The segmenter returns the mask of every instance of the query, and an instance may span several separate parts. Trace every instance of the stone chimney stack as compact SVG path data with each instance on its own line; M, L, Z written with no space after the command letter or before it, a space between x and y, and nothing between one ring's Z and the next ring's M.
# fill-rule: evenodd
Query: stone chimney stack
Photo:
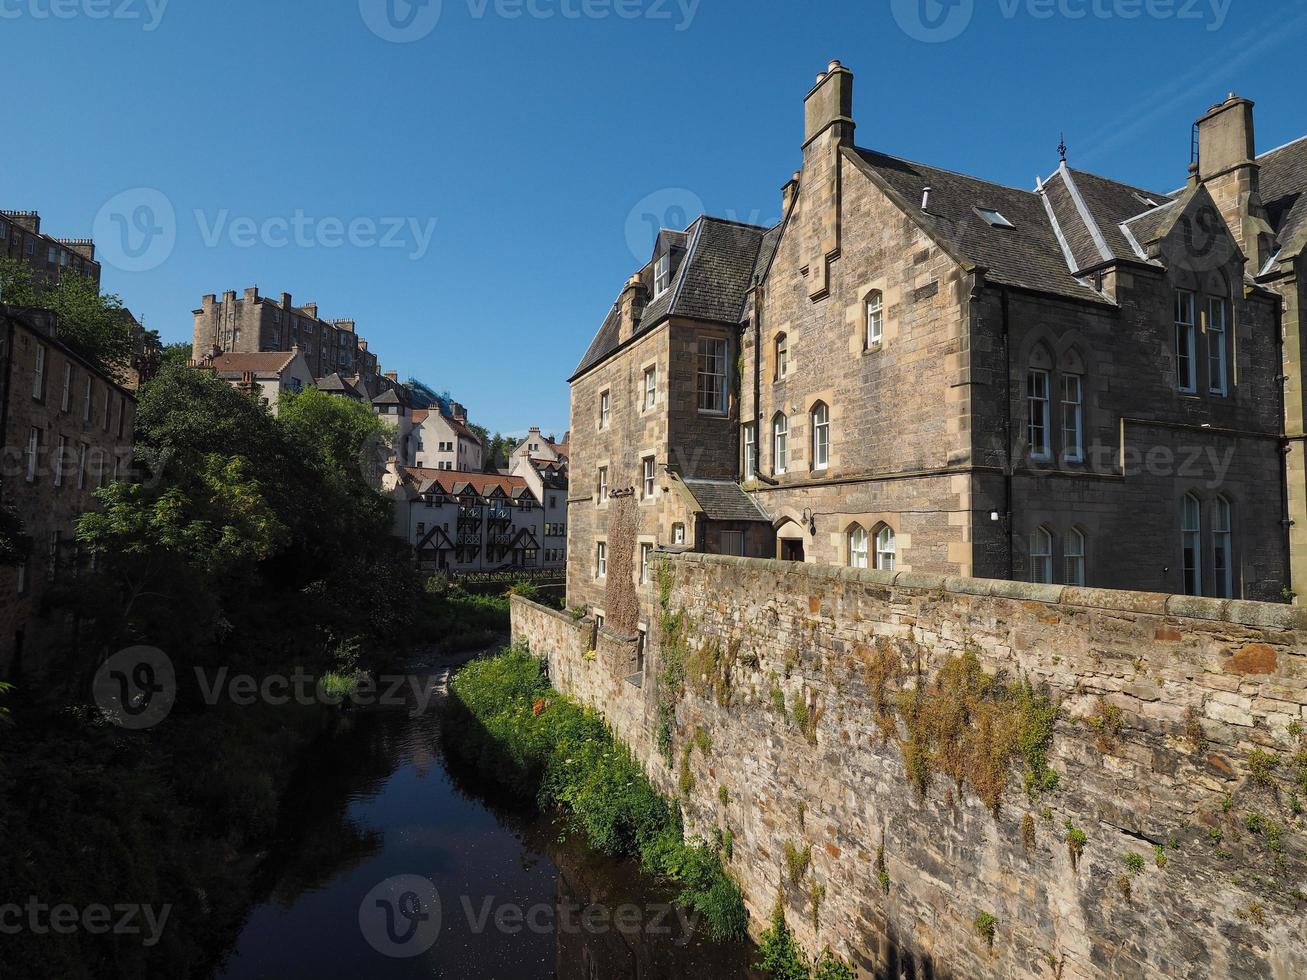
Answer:
M833 59L804 99L805 131L803 147L803 163L798 187L799 195L794 214L809 298L816 301L829 294L830 262L840 251L842 210L840 173L843 165L842 153L854 146L853 95L853 74L838 61Z
M466 424L467 418L467 412L465 406L456 402L451 402L450 409L452 418L461 423Z
M641 322L648 299L648 290L637 273L629 279L619 298L619 335L622 342L631 338Z
M286 310L290 310L292 307L292 295L286 291L281 294L281 307Z
M1254 124L1254 102L1231 93L1225 101L1213 107L1196 122L1199 149L1198 178L1208 189L1246 257L1248 271L1255 275L1260 272L1268 258L1274 237L1261 199Z

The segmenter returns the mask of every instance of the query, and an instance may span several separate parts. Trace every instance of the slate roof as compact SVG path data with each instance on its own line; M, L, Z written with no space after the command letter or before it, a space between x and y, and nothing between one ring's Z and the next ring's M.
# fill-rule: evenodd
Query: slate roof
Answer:
M746 293L751 287L761 245L770 229L701 215L686 230L686 252L674 271L668 288L646 306L637 332L646 332L670 316L709 320L737 325L742 318ZM578 376L604 359L620 345L620 312L615 302L572 376ZM651 273L651 265L646 265L638 274L647 281Z
M372 399L372 404L381 405L404 405L405 401L395 388L388 388Z
M1271 224L1277 234L1277 246L1282 252L1281 258L1288 258L1298 253L1307 243L1307 136L1285 146L1272 150L1258 158L1260 165L1260 187L1262 200L1268 210Z
M365 397L356 387L338 373L334 373L316 381L316 387L323 392L340 394L361 400Z
M695 479L684 479L683 483L698 503L706 518L721 521L768 521L769 519L738 483L732 482Z

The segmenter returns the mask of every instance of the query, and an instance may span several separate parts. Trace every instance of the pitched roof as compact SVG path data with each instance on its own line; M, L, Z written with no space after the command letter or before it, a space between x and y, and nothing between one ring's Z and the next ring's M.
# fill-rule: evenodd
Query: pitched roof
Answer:
M687 237L686 252L674 271L668 288L646 306L636 333L640 334L652 329L666 318L674 316L738 324L743 315L745 297L750 288L761 245L769 230L761 226L731 221L704 215L696 219L684 233ZM620 313L616 301L608 313L573 375L578 376L597 364L620 346ZM651 263L638 274L647 281L651 274Z
M392 388L387 388L371 400L373 404L383 404L388 405L393 404L404 405L405 401L396 389Z
M732 521L765 521L769 520L750 496L735 482L694 479L684 479L683 483L690 492L707 518L711 520Z
M861 148L852 153L853 160L896 199L899 206L922 222L956 257L985 269L988 281L1103 303L1108 300L1073 275L1041 193L1021 190ZM996 228L980 215L976 208L991 208L1000 212L1014 227ZM926 212L920 208L926 187L931 189Z
M414 424L419 424L424 421L428 416L430 414L428 409L414 409L411 414L412 420Z
M334 373L316 381L316 387L320 390L327 393L337 393L362 400L364 396L353 384L338 373Z
M520 490L530 491L524 478L512 476L418 467L400 467L400 474L408 482L418 487L421 492L456 493L467 487L480 496L488 496L497 490L507 496L520 495Z
M276 375L285 370L296 356L296 352L252 352L248 353L234 352L220 354L209 362L210 366L220 373L242 374L246 372L265 375Z
M1307 136L1259 156L1261 197L1268 211L1271 224L1277 234L1277 245L1284 259L1296 254L1307 244Z

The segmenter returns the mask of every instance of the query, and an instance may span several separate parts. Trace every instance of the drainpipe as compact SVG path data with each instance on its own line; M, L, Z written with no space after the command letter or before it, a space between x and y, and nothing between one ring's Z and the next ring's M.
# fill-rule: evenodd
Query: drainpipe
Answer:
M1289 507L1288 484L1289 475L1287 458L1291 446L1286 429L1279 442L1279 456L1282 538L1287 585L1291 591L1294 587L1292 565L1291 529L1293 525ZM1275 306L1275 326L1276 348L1280 356L1280 363L1284 364L1284 326L1283 321L1285 300L1281 299ZM1286 419L1287 403L1285 389L1288 379L1287 374L1277 378L1279 409L1279 425L1284 428Z
M1010 302L1008 286L1001 286L1002 332L1005 365L1005 449L1004 482L1005 506L1004 517L1007 540L1007 579L1012 580L1015 576L1015 564L1013 522L1013 475L1014 469L1013 452L1012 383L1012 364L1010 344Z
M754 345L754 426L755 444L754 476L758 481L771 486L777 486L778 482L762 473L761 456L762 435L760 394L761 390L761 345L762 285L760 281L755 280L753 309Z

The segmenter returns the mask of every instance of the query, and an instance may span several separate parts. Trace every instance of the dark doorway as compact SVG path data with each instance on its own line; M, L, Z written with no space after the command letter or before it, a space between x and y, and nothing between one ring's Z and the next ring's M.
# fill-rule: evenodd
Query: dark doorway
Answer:
M785 561L802 562L805 560L804 547L802 540L788 539L781 539L781 560Z

